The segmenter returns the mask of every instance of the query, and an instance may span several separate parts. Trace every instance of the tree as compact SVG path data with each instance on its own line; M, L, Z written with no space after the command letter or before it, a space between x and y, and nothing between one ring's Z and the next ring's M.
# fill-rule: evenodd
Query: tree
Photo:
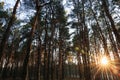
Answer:
M109 11L106 1L102 0L102 5L107 17L108 17L109 20L111 24L111 26L116 38L116 40L118 43L118 48L120 44L120 36L115 26L114 20L113 19Z
M26 80L27 79L26 74L27 76L27 70L29 58L30 53L31 49L32 38L34 34L35 29L38 21L38 18L41 6L40 8L39 3L39 2L40 1L36 0L36 13L34 18L34 22L32 26L32 28L30 32L30 34L27 41L27 48L25 58L23 64L23 80Z
M3 37L2 40L0 44L1 44L0 47L0 60L4 52L7 41L8 37L9 37L10 29L12 26L15 20L16 11L19 3L20 1L21 0L17 0L14 7L12 14L12 16L11 16L7 26L7 28L4 34L3 33Z

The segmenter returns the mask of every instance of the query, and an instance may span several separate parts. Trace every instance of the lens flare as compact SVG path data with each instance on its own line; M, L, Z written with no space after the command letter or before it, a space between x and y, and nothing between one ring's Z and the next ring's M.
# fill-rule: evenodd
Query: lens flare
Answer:
M102 55L100 55L96 57L95 56L96 62L95 66L96 64L95 68L93 65L93 70L92 70L94 73L94 75L93 79L96 80L98 79L96 78L100 78L99 77L104 80L120 80L118 79L120 76L120 71L119 73L120 70L119 65L117 64L119 64L117 60L116 59L112 60L111 60L110 56Z
M105 56L101 58L100 61L100 65L103 66L108 66L109 62L106 56Z

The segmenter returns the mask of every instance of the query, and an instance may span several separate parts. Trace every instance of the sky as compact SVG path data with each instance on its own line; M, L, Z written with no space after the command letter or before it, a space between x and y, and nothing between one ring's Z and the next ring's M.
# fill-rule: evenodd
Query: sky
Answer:
M71 11L73 8L72 4L71 6L68 6L67 4L68 0L63 0L63 4L65 8L66 14L68 15Z
M7 7L13 8L14 5L16 0L0 0L0 2L5 2L4 7L5 5L5 9L7 9Z

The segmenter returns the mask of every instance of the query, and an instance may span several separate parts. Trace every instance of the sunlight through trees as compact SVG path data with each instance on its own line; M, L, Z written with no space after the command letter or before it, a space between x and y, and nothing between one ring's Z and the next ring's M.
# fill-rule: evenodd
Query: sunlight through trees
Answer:
M120 4L120 0L0 0L0 80L120 80Z

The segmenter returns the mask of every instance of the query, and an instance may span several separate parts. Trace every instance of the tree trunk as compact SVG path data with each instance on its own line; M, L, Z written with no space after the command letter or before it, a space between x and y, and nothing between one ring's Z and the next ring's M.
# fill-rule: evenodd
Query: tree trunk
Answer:
M0 60L4 52L6 45L6 43L10 33L10 29L12 26L15 20L16 11L19 3L20 1L21 0L17 0L13 9L12 16L10 18L10 22L9 20L7 28L4 34L3 35L2 42L1 40L0 47Z
M37 80L40 80L41 75L40 75L41 63L41 46L42 48L41 44L41 40L39 40L38 48L37 61Z
M23 74L22 79L22 80L26 80L27 70L28 63L29 61L29 57L31 49L32 38L33 38L34 33L38 20L39 13L40 9L39 2L40 1L36 0L36 12L33 25L32 24L32 28L30 34L30 35L27 42L27 48L26 53L23 64L23 69L22 73L23 71L22 76Z
M104 35L103 34L98 21L96 17L95 13L92 9L92 4L91 0L89 0L91 7L90 7L92 12L97 24L97 29L99 30L100 40L102 40L104 49L105 51L105 55L109 56L109 52L107 46L107 42Z
M63 46L60 46L59 51L59 68L58 75L59 73L58 78L58 80L63 80L62 77L62 54L61 47Z
M63 80L62 71L62 65L63 59L62 61L63 57L62 59L63 52L62 47L63 43L61 35L62 34L61 31L62 33L61 29L62 30L59 26L59 63L58 76L58 80Z
M113 19L109 11L109 9L107 5L106 0L100 0L102 1L102 5L107 17L108 17L109 21L110 21L113 32L115 34L116 40L118 42L118 46L120 50L120 35L117 30L115 26L114 20Z
M91 75L90 64L89 51L90 50L89 45L89 39L88 32L89 34L88 29L88 28L85 23L85 9L84 11L85 6L83 5L85 5L85 1L83 0L82 1L82 8L83 6L82 11L82 15L83 13L82 17L82 21L83 31L82 35L83 39L82 38L83 42L82 40L83 44L81 45L83 45L82 49L85 51L80 53L82 53L83 60L84 70L84 74L85 80L91 80Z

